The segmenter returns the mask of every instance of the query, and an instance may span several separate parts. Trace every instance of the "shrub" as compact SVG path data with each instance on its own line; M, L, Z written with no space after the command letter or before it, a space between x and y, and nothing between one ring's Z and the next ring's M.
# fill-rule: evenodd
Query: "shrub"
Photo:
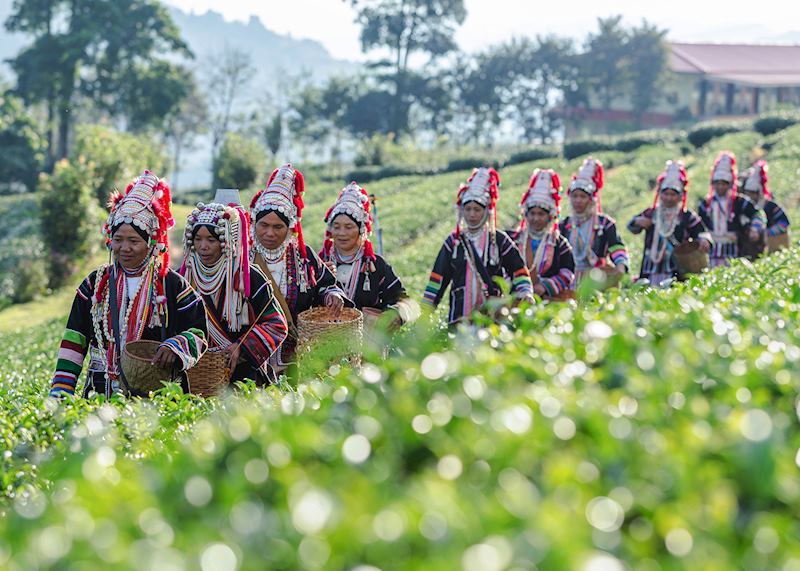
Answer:
M586 138L564 143L563 148L563 155L565 159L570 160L591 153L604 150L615 150L614 140L609 137L597 136L599 137Z
M34 120L28 116L22 103L19 99L6 94L0 94L0 159L0 183L9 189L13 189L21 184L29 190L33 190L44 159L44 142Z
M422 171L408 167L394 166L389 166L385 167L365 167L352 170L345 175L345 184L351 181L355 181L359 183L366 183L390 177L430 174L436 174L436 171Z
M41 174L39 188L41 195L41 230L44 243L50 254L50 269L49 282L51 287L55 288L63 286L69 277L74 274L78 262L90 255L99 243L99 239L100 215L95 193L100 179L94 175L94 165L79 159L75 161L63 160L56 164L52 175Z
M235 133L229 133L213 165L214 185L218 188L230 188L247 189L254 185L259 177L264 173L267 150L258 140Z
M506 166L550 158L554 158L558 157L560 153L558 148L554 146L539 146L529 149L511 154L504 164Z
M618 137L615 142L614 149L624 152L631 152L645 145L656 144L665 144L675 142L685 137L685 133L678 131L656 130L649 131L640 131Z
M708 121L696 125L687 133L687 138L692 145L696 148L704 145L711 140L726 134L748 130L752 126L750 122L744 121L731 121L727 122L719 121Z
M118 132L111 128L99 125L84 125L77 128L75 144L70 158L74 162L80 159L83 164L92 166L93 192L99 205L105 209L109 194L115 189L122 190L128 183L147 169L162 177L166 176L167 160L163 146L155 138Z
M446 169L446 172L450 172L464 170L470 170L476 167L486 167L499 168L501 163L497 159L484 157L467 157L463 158L453 159L448 162Z
M800 122L800 112L796 111L783 111L774 113L761 115L753 124L754 130L765 136L770 135L787 128Z
M22 303L30 301L44 292L47 285L47 269L44 244L38 236L31 237L18 237L4 242L0 254L0 299L0 307L12 303Z

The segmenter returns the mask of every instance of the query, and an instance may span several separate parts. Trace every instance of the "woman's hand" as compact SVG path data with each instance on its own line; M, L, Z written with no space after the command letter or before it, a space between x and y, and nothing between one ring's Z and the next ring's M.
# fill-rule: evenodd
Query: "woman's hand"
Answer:
M334 314L338 314L344 307L344 300L341 295L336 293L332 293L327 295L325 301L325 305L333 310Z
M639 216L635 218L634 223L638 226L643 229L647 229L652 227L653 223L652 219L644 216Z
M324 262L324 264L333 275L336 276L336 267L335 263L331 260L329 260Z
M238 342L232 344L227 347L224 351L227 356L229 369L232 371L235 369L238 363L241 350L241 346Z
M165 369L171 369L175 361L176 356L168 346L162 344L158 349L151 362L151 364Z
M705 253L709 253L711 249L711 244L708 240L701 239L699 242L699 246L701 251Z
M537 283L534 287L533 290L535 294L540 296L541 297L545 296L546 291L545 287L541 283Z
M751 227L749 231L748 236L751 242L758 242L760 238L760 232L755 228Z

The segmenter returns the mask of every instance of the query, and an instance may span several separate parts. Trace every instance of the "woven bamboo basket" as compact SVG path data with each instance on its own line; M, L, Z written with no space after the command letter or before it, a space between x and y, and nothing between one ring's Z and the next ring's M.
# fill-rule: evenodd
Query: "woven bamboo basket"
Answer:
M700 250L699 242L695 241L689 241L681 244L674 249L673 253L680 274L694 274L702 272L703 269L709 267L709 257L707 253Z
M547 298L551 301L560 302L564 302L576 299L576 295L574 290L563 290L554 296Z
M221 349L216 348L206 351L197 363L187 371L190 393L205 397L218 396L223 394L229 384L232 371L229 368L226 354Z
M789 234L788 233L781 234L774 236L767 236L766 240L767 242L767 248L769 252L774 252L783 249L788 248L790 244Z
M173 380L173 374L171 370L152 365L151 361L161 344L160 342L147 340L139 340L127 343L121 357L121 367L133 395L146 396L151 392L162 388L164 382L169 382Z
M607 265L605 265L598 268L594 268L582 272L578 275L576 280L578 283L575 289L585 279L592 279L589 274L594 271L601 271L603 274L602 284L598 284L598 288L602 290L607 290L613 288L618 287L622 278L622 274L617 271L615 267Z
M314 307L299 314L297 321L299 351L307 351L327 337L335 337L339 340L344 340L343 350L347 353L342 357L347 357L355 364L360 362L364 330L364 320L362 312L353 308L343 308L337 315L329 307Z
M764 253L766 246L766 241L763 237L755 242L748 239L740 239L739 244L739 255L750 260L754 260Z

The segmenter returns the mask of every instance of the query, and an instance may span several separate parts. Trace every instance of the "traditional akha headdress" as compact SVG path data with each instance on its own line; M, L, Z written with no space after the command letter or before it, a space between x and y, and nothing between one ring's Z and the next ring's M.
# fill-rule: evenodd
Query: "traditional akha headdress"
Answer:
M323 250L326 257L330 256L333 247L332 226L336 217L341 214L347 215L358 224L363 240L363 257L374 262L376 258L369 236L372 231L373 218L370 209L370 200L367 191L353 181L341 190L335 203L328 210L324 218L327 225Z
M536 169L532 174L527 191L523 194L520 205L521 218L519 232L527 227L526 214L532 208L537 207L549 212L553 220L554 229L558 228L558 218L560 213L561 187L559 175L553 169Z
M582 164L577 174L573 175L568 191L568 196L575 190L580 190L585 192L590 195L595 204L595 209L598 214L602 213L602 207L600 195L604 184L604 175L603 164L598 160L591 157L587 157Z
M761 194L768 199L772 200L772 194L767 187L768 181L768 166L766 161L762 159L756 162L746 173L743 185L743 190L757 192Z
M266 211L275 211L283 215L289 221L289 227L297 237L299 254L303 259L307 259L307 254L301 226L302 211L304 207L302 196L304 189L304 179L302 173L294 169L288 162L272 172L265 189L258 192L253 198L250 205L252 221L257 221L260 214Z
M251 237L250 228L250 216L240 202L238 190L230 189L218 189L213 203L198 203L195 209L188 216L184 234L185 257L180 271L201 294L213 295L225 279L225 297L222 304L223 317L232 331L239 331L243 325L247 325L249 318L245 303L250 294L250 272L249 249ZM208 268L203 265L194 248L194 238L200 227L207 227L220 241L222 248L222 257L215 268Z
M687 173L684 165L682 161L674 161L670 160L666 162L664 171L657 178L656 190L653 205L653 209L658 206L660 199L660 194L663 190L670 189L675 190L682 194L681 211L685 211L688 197L687 187L689 183Z
M706 199L707 205L710 205L714 195L713 183L716 181L724 181L730 183L731 187L730 196L732 200L736 196L737 192L736 162L735 155L729 151L722 151L718 156L711 171L710 184Z
M158 267L157 298L160 304L165 302L163 280L169 269L169 252L168 231L175 224L171 212L171 196L168 184L146 169L141 176L129 184L123 193L113 191L109 199L110 212L103 229L109 250L111 246L113 232L122 224L130 224L148 236L151 249L149 256ZM96 296L101 296L108 279L108 273L96 289Z
M490 224L490 231L494 234L496 227L496 206L499 196L498 191L500 180L498 172L494 168L476 167L466 182L460 185L457 196L456 206L457 212L456 237L460 237L461 225L463 218L463 206L469 202L476 202L487 209L488 220Z

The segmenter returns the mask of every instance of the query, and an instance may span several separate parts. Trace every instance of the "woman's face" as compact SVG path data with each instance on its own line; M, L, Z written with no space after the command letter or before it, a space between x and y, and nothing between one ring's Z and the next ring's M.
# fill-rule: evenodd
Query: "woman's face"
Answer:
M551 221L550 213L542 208L536 207L531 207L526 214L526 219L528 226L537 232L544 230Z
M289 228L279 216L274 212L270 212L258 220L256 224L256 236L260 244L264 247L271 250L277 249L285 242Z
M469 226L474 227L480 224L483 220L486 210L487 209L474 201L470 201L463 206L463 215L465 220Z
M125 269L132 270L139 268L142 265L150 250L148 241L144 240L134 229L130 224L122 224L113 235L111 245L113 254L115 258Z
M583 214L590 203L591 199L590 195L583 191L584 190L576 189L570 193L570 198L572 206L574 210L577 214Z
M205 226L201 226L195 235L193 242L194 248L202 262L206 266L212 266L219 260L222 255L222 245L217 236Z
M681 195L677 190L673 189L663 189L660 194L660 202L664 207L669 208L673 208L678 205L680 201Z
M713 181L712 185L716 194L719 196L725 196L731 188L731 184L729 182L722 180Z
M333 238L334 245L339 252L345 254L350 254L355 252L360 245L360 228L351 218L344 214L340 214L335 217L331 226L331 231Z
M750 199L753 203L757 204L760 201L761 197L761 193L757 191L744 191L745 196Z

